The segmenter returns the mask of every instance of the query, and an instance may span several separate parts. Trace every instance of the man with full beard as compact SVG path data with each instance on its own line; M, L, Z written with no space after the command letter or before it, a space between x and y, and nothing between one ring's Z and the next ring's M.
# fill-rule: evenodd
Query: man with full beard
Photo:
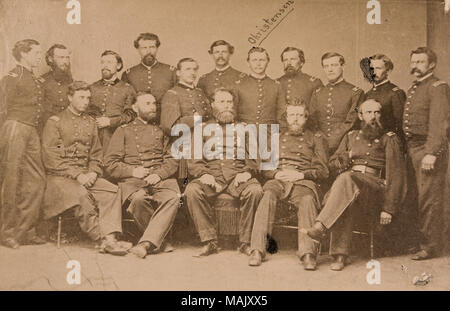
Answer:
M286 47L281 54L281 60L283 64L285 74L278 79L281 84L282 91L287 101L289 101L297 99L303 101L309 109L309 105L312 94L317 89L323 86L323 84L320 79L314 77L302 72L302 68L305 63L305 58L304 53L302 50L295 47Z
M277 169L263 171L263 175L267 180L263 187L264 193L256 211L251 241L252 252L249 261L249 266L259 266L266 254L267 242L267 235L272 233L278 201L288 201L297 208L298 222L298 228L308 228L312 226L320 208L320 201L316 183L327 178L329 173L327 165L328 161L328 153L326 140L321 133L314 133L307 124L308 116L308 111L305 104L297 100L287 105L286 114L288 129L280 135L280 146L278 150L279 165ZM318 244L305 234L298 231L298 256L303 263L305 270L316 270L316 257L318 249Z
M157 61L156 57L160 42L159 38L156 34L150 33L141 33L134 42L134 46L137 50L141 58L141 63L127 70L122 74L122 80L132 85L136 92L146 92L154 95L158 104L167 90L174 86L176 81L175 68L166 64Z
M130 122L135 116L131 107L135 92L131 85L123 81L118 78L118 73L123 67L123 61L119 54L111 50L107 50L102 53L100 62L101 68L102 79L94 83L90 86L91 94L91 100L88 110L88 114L95 118L99 132L99 137L103 147L104 152L106 152L110 138L118 126Z
M359 112L359 118L363 123L361 130L352 131L345 135L335 154L331 157L329 165L331 169L340 173L330 189L323 208L317 218L313 227L301 230L312 238L318 240L324 237L326 230L331 230L332 234L330 246L330 254L335 258L330 268L335 271L339 271L343 269L348 256L351 242L353 224L360 212L364 212L371 219L379 217L380 224L389 225L405 195L406 169L398 135L393 132L384 132L380 120L381 104L373 100L367 100L360 105Z
M45 79L43 86L44 94L44 113L41 128L41 130L50 116L57 114L64 110L69 104L69 102L67 94L69 85L73 82L71 70L70 53L66 46L59 44L54 44L46 53L45 58L48 65L52 69L41 77Z
M122 192L122 203L129 202L127 210L133 215L139 228L143 233L138 244L129 251L141 258L145 258L147 254L161 246L172 225L179 207L180 191L176 181L173 177L178 167L178 162L171 157L169 139L157 124L157 108L156 101L153 95L145 93L138 93L133 109L137 113L137 117L133 122L120 126L113 135L105 157L105 164L107 172L114 178L119 181L119 186Z
M240 201L239 239L240 243L239 251L248 255L251 233L255 212L263 193L261 186L255 177L256 161L248 159L248 144L241 144L235 135L235 131L226 129L235 125L235 111L233 105L233 97L231 91L223 88L216 90L212 107L215 120L212 120L206 124L204 132L208 126L217 135L204 136L204 140L208 143L212 140L218 140L210 154L208 149L206 155L204 151L203 159L194 159L188 160L188 175L194 179L188 184L184 193L189 211L201 240L204 245L198 256L206 256L218 252L217 233L213 217L214 201L220 193L224 192L229 194ZM239 148L246 156L242 159L236 156ZM234 156L230 159L230 150ZM222 137L222 144L220 141L218 137ZM230 142L234 142L230 147Z

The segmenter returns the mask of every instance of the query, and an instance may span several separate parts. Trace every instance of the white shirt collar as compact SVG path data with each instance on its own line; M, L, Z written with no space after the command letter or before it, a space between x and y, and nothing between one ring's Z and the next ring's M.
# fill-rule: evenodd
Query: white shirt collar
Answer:
M216 67L215 70L221 72L222 72L228 69L229 67L230 69L230 64L229 64L225 67L220 69Z
M141 64L148 69L150 69L155 66L158 62L156 59L154 63L152 64L154 65L149 66L145 65L141 60Z
M74 111L72 107L69 105L68 108L68 110L72 113L77 116L81 116L82 114L83 113L78 113Z
M183 81L179 81L178 83L183 85L191 89L194 89L195 87L195 85L194 84L190 85L187 84L182 82Z
M417 79L418 82L420 82L428 78L432 75L433 75L433 72L431 72L426 75L422 77Z
M377 84L375 83L374 82L374 87L379 87L379 86L389 82L389 79L386 79L381 82Z
M144 120L140 117L138 115L137 119L138 119L145 124L148 124L148 122Z

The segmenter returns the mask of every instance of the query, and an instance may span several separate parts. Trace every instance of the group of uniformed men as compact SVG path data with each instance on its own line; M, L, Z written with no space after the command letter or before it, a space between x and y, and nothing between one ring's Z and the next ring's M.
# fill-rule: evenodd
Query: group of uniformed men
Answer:
M303 50L289 46L280 53L285 74L275 81L265 74L270 58L262 47L252 47L248 53L249 75L230 67L230 58L235 48L225 40L214 41L209 50L216 67L197 81L198 63L192 58L182 58L175 68L159 62L156 57L160 42L158 35L142 32L133 43L142 61L119 76L124 64L119 54L108 49L100 55L101 79L91 85L72 79L69 50L65 45L55 44L44 54L51 71L39 78L32 73L41 60L41 47L37 41L29 39L17 42L12 51L18 65L1 80L1 136L0 145L1 167L1 242L7 247L18 248L20 244L40 244L46 242L37 235L35 229L38 218L51 219L72 208L81 228L92 240L101 241L101 251L117 255L132 253L141 258L161 248L171 228L183 197L203 246L198 256L206 256L218 252L218 241L214 213L214 200L220 193L227 193L240 201L239 251L249 256L249 265L258 266L264 260L279 201L288 202L298 210L298 255L306 270L315 270L319 242L329 229L332 233L330 252L334 259L330 269L342 270L348 257L354 220L361 210L367 211L382 225L389 225L404 203L408 162L411 175L415 177L418 199L419 248L411 259L420 260L434 257L439 249L443 204L443 193L448 160L447 119L450 94L448 85L433 75L437 62L436 53L423 46L410 53L411 73L417 78L406 93L388 80L394 65L386 55L376 54L369 58L372 87L367 93L343 79L344 57L336 52L322 55L321 62L328 81L325 85L318 79L302 72L305 61ZM193 129L196 116L201 116L206 124L215 124L223 129L230 124L280 124L279 134L278 167L273 170L259 170L261 159L225 158L228 149L215 146L220 157L176 160L171 153L171 129L176 124L185 124ZM121 240L123 207L131 214L142 235L136 246ZM234 146L249 148L238 144L233 134L223 130L224 141L234 141Z

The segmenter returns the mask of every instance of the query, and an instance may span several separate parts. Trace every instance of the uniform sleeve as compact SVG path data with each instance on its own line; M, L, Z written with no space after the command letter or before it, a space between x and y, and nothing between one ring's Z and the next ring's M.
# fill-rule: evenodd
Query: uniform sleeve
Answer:
M127 83L130 83L128 75L128 70L124 72L123 73L121 77L121 80Z
M123 128L119 127L114 133L111 139L106 152L105 159L105 164L106 172L112 177L119 180L122 179L133 177L133 172L134 166L124 162L125 152L125 132Z
M133 100L134 100L135 92L130 85L125 92L124 102L123 105L122 112L120 116L110 117L110 127L115 128L119 127L121 125L126 124L133 120L136 116L136 114L132 108Z
M170 89L163 97L161 103L161 111L160 124L162 128L166 135L171 135L171 128L175 123L181 116L181 112L179 104L177 95L173 93Z
M198 84L197 82L197 87L200 88L206 95L206 78L205 76L201 76L199 79Z
M309 105L309 109L310 115L309 119L312 127L314 130L319 130L318 110L317 107L318 104L317 93L315 90L311 97L311 99Z
M277 83L277 103L276 101L277 108L277 120L280 125L280 130L286 129L287 125L285 113L286 111L286 99L282 91L281 84Z
M393 96L392 94L391 100L394 118L395 120L395 128L398 134L402 131L402 122L404 107L406 99L406 95L404 91L400 89L395 90L397 91L393 91Z
M385 150L386 152L386 173L385 171L386 184L385 201L382 209L390 214L395 214L399 205L403 202L406 194L406 183L407 185L406 166L404 156L400 146L400 141L397 135L394 135L387 138Z
M309 180L316 181L323 180L327 179L329 175L328 164L328 145L326 139L321 135L316 134L314 137L314 154L311 163L311 169L305 170L303 172L305 177L304 178Z
M331 157L329 163L329 170L337 175L347 170L350 165L349 148L349 134L345 135L340 144L338 148L335 152Z
M185 160L187 161L188 175L194 178L198 178L205 174L208 174L213 175L211 171L209 169L207 162L202 154L201 159L196 159L194 156L194 152L195 144L194 137L192 134L191 141L191 153L192 151L191 159ZM205 137L202 138L205 139Z
M9 76L5 76L0 82L0 128L6 119L7 113L7 101L10 96L10 95L15 88L15 84L13 80Z
M101 177L103 175L103 171L102 167L103 163L103 151L101 143L98 134L98 130L96 125L94 122L94 129L91 141L91 148L89 153L88 164L88 168L89 172L93 172L97 173L98 177Z
M171 151L171 145L169 141L169 136L168 138L165 134L164 139L164 155L163 166L158 169L154 171L154 173L160 176L162 180L164 180L170 177L176 173L178 169L179 164L179 160L173 158Z
M262 170L262 175L266 180L270 179L274 179L276 174L280 171L281 171L278 167L272 170ZM272 150L271 148L271 155L270 159L275 159L279 164L279 159L280 153L279 149ZM268 146L272 146L271 142L272 136L269 136L268 139Z
M62 138L61 138L58 126L58 122L51 119L49 119L44 128L42 138L42 148L43 162L47 172L53 175L69 177L70 178L75 179L82 173L82 169L80 167L71 165L70 151L65 148Z
M364 100L364 93L362 90L358 89L352 96L351 101L351 107L347 114L347 116L344 122L340 127L339 129L339 133L338 137L342 137L353 128L354 128L355 124L358 119L358 114L357 110L360 105Z
M436 86L430 86L429 90L430 98L430 107L427 140L425 144L425 153L439 156L447 146L447 123L449 104L449 87L445 82Z

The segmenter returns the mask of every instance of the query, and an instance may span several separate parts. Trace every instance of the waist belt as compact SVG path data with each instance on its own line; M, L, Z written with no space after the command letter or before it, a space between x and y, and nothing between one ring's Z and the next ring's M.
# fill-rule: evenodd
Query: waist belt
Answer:
M355 165L352 167L352 171L354 171L361 172L361 173L374 175L378 177L381 177L381 169L377 169L373 168L363 165Z

